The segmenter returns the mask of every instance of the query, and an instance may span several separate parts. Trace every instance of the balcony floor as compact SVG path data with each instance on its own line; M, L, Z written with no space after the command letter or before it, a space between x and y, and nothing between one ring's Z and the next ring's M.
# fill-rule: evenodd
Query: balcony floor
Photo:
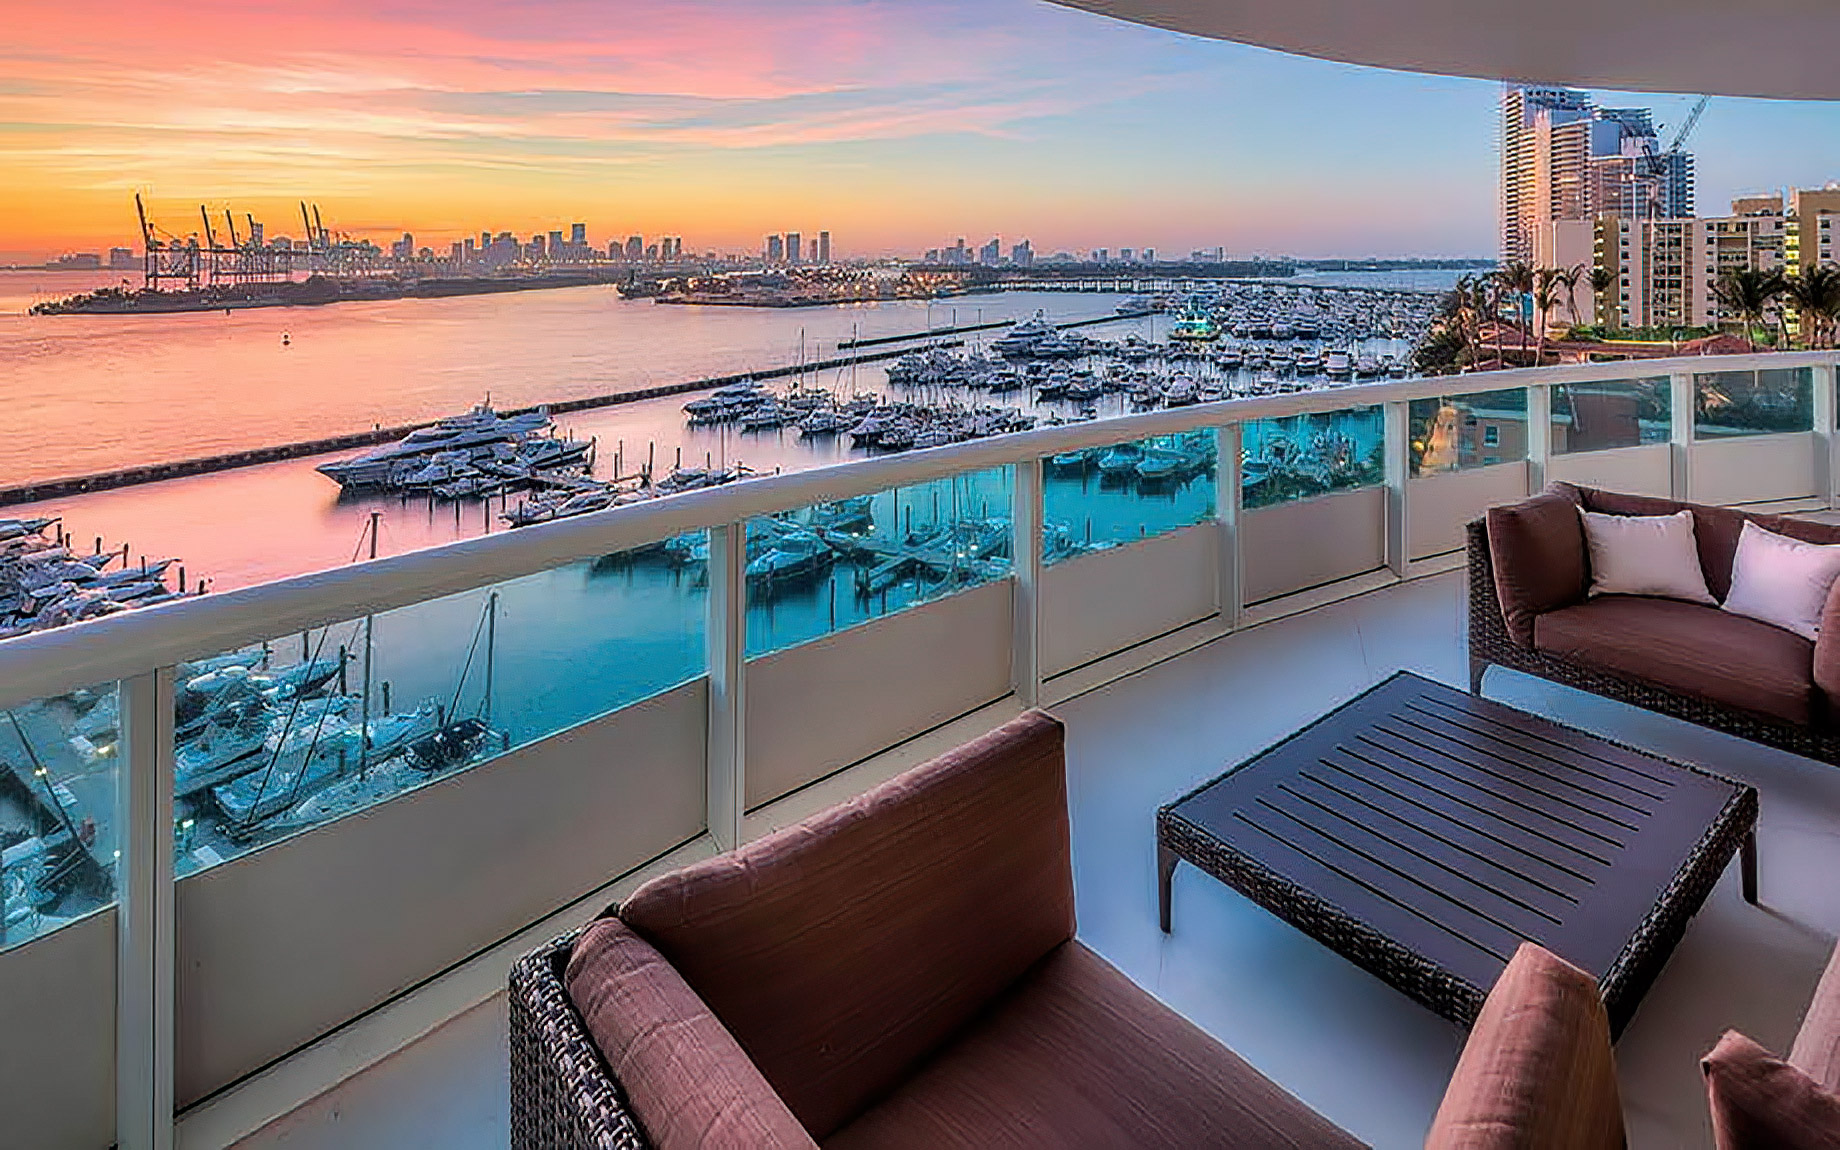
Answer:
M1173 935L1161 935L1155 921L1153 814L1157 806L1404 667L1456 685L1465 682L1461 576L1455 573L1410 583L1239 633L1057 707L1070 727L1069 763L1080 936L1125 972L1329 1117L1380 1148L1420 1145L1463 1040L1457 1029L1192 868L1176 873ZM1775 1049L1787 1048L1840 925L1840 889L1826 877L1840 848L1840 771L1510 673L1494 671L1485 688L1493 698L1745 779L1760 788L1761 907L1740 900L1734 868L1724 876L1622 1037L1617 1054L1633 1148L1711 1145L1697 1059L1730 1026ZM503 1146L507 1139L504 1006L501 998L471 1012L251 1137L242 1146L381 1148Z

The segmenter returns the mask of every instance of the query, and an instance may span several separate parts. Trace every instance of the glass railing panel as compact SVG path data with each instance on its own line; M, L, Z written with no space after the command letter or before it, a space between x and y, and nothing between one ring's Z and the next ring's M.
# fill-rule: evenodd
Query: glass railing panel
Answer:
M118 835L119 691L114 683L23 704L0 712L0 886L5 912L0 921L0 949L24 943L114 901L120 846Z
M1524 388L1456 395L1412 401L1409 408L1412 475L1421 476L1522 460L1527 456L1527 394Z
M1694 378L1696 403L1695 438L1704 439L1812 430L1813 424L1813 370L1805 367L1768 369L1759 371L1722 371L1697 373Z
M962 590L1005 577L1011 572L1011 514L1012 468L1002 467L798 509L749 521L747 532L747 656L754 657L793 646Z
M1210 519L1215 513L1216 444L1213 429L1199 430L1059 454L1042 460L1044 491L1044 564L1051 565L1079 555L1178 530Z
M178 667L175 692L176 871L183 875L363 809L692 679L705 672L706 540L699 533L272 641Z
M1669 442L1671 435L1671 387L1667 376L1627 380L1555 385L1551 388L1552 454L1580 453Z
M1384 483L1384 421L1382 408L1376 405L1245 423L1242 430L1242 507L1263 507L1338 491Z

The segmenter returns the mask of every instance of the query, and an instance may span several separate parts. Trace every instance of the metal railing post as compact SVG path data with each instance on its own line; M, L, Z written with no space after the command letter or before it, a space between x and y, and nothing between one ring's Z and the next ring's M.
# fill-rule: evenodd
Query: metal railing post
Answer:
M707 830L719 851L740 846L742 818L745 811L745 761L746 523L733 522L709 529L708 588L706 630L708 653L708 731L706 749Z
M1836 435L1836 367L1832 362L1812 367L1812 412L1816 441L1815 464L1815 492L1828 508L1835 506L1836 447L1840 440Z
M174 772L174 671L169 667L120 681L121 755L117 765L119 858L117 867L118 931L116 1071L116 1138L121 1150L170 1150L174 1143L174 959L175 935L173 807Z
M1215 520L1218 535L1217 546L1216 605L1223 625L1229 629L1238 627L1243 606L1243 575L1244 565L1239 530L1243 500L1242 474L1243 440L1241 424L1216 427L1214 433L1216 464Z
M1411 458L1409 402L1391 401L1383 405L1385 509L1385 563L1396 577L1405 578L1409 567L1408 498Z
M1548 481L1548 467L1552 452L1552 386L1547 384L1529 385L1527 392L1527 460L1528 494L1536 494L1544 489Z
M1697 404L1696 384L1691 372L1674 372L1669 375L1670 393L1670 429L1671 495L1675 500L1687 500L1691 499L1690 463L1695 431Z
M1011 511L1012 529L1011 550L1015 577L1012 602L1013 625L1012 642L1012 687L1019 702L1029 708L1040 704L1042 680L1040 648L1044 505L1043 470L1039 457L1015 464Z

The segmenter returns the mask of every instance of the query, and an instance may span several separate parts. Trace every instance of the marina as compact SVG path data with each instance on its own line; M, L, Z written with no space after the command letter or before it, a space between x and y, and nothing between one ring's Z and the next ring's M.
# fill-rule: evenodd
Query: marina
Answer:
M1166 339L1171 320L1156 302L1084 298L1072 316L1034 298L1013 301L1020 320L968 345L937 339L892 344L872 366L797 354L779 376L730 371L687 403L681 392L563 411L594 396L561 394L552 406L499 407L501 388L482 389L435 419L335 456L308 456L77 495L9 510L27 522L64 515L89 530L159 541L219 585L237 585L767 472L1140 409L1259 390L1277 340L1232 336L1236 299L1213 304L1229 332L1204 345ZM702 670L708 546L700 532L473 592L274 640L181 667L175 730L178 870L202 869L686 681ZM1001 578L1009 571L1011 474L1001 469L761 518L747 529L747 654L764 655ZM8 927L19 938L86 910L106 894L119 715L113 687L99 687L15 709L0 721L0 849L5 849ZM1069 453L1044 461L1044 563L1057 564L1196 524L1213 515L1214 439L1193 434ZM1242 477L1247 503L1375 481L1378 413L1354 407L1344 414L1249 427ZM1373 358L1406 353L1405 340L1351 331L1313 340ZM185 582L146 597L200 589L176 564L132 562L119 549L99 579L159 571ZM926 311L905 305L888 326L911 333ZM538 689L557 666L569 667L569 691ZM1276 386L1334 386L1291 369ZM68 531L46 522L38 539L68 549ZM1247 364L1254 348L1267 351L1264 369ZM855 315L850 330L875 330Z

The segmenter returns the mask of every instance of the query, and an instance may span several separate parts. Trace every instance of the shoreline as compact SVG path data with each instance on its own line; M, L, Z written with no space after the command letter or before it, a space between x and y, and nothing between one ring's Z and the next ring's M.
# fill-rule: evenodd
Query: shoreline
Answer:
M236 289L211 288L179 292L127 292L106 288L90 293L33 305L28 314L41 316L162 315L284 307L322 306L336 303L428 299L589 286L618 286L630 281L629 271L575 272L511 278L491 277L464 277L402 281L376 280L337 280L317 275L306 280L254 285Z

